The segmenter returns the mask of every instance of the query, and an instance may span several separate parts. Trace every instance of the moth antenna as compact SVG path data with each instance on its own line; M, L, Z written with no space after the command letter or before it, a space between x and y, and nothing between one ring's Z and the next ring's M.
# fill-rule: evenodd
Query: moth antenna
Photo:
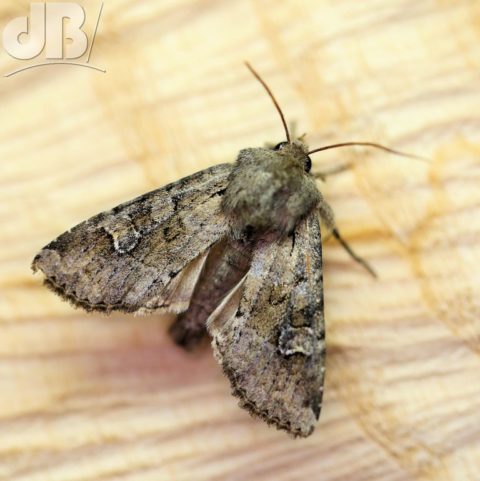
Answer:
M357 142L347 142L335 144L330 145L318 148L308 152L308 155L319 152L331 149L348 146L364 146L376 148L387 152L396 155L400 156L419 160L431 163L430 159L429 159L412 154L401 152L376 143L368 142Z
M247 61L245 64L250 71L255 77L262 85L272 100L281 118L282 123L286 134L287 142L291 143L290 135L286 121L283 113L279 105L272 92L266 83Z

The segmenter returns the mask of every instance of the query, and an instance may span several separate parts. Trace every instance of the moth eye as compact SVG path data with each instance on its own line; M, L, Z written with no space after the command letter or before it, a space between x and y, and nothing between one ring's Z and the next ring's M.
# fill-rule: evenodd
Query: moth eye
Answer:
M276 151L283 149L287 144L288 146L288 142L284 141L279 143L272 149Z
M304 167L305 172L309 173L311 171L312 163L312 162L309 156L307 156L305 160Z

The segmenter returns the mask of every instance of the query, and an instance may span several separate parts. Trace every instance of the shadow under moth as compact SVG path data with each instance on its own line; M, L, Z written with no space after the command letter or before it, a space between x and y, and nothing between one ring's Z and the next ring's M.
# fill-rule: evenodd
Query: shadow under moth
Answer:
M321 408L325 369L325 327L323 309L321 222L346 249L353 258L373 273L368 264L355 254L339 234L331 209L316 186L316 178L324 179L324 174L313 175L310 154L319 151L349 145L363 145L376 147L395 154L406 155L371 142L347 142L310 150L302 138L292 139L282 112L269 88L254 70L246 64L267 91L280 115L287 139L274 147L247 148L240 151L235 163L213 166L92 217L61 235L40 251L33 261L33 271L43 271L46 285L63 298L88 311L118 311L141 314L172 312L180 314L169 330L175 341L184 347L192 347L208 333L211 337L214 354L231 383L234 394L249 412L293 435L305 437L312 433Z

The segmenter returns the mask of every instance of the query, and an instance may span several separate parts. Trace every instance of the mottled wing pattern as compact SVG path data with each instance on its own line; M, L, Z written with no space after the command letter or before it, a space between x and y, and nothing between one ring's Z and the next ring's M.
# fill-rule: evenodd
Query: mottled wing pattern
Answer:
M42 271L45 275L47 285L77 306L90 310L135 312L184 311L188 306L190 297L210 247L227 233L227 224L220 207L222 196L225 190L232 167L228 164L222 164L199 172L102 213L78 225L49 244L34 258L33 269Z
M241 404L252 413L296 436L308 436L313 430L320 412L323 389L325 350L321 237L319 221L315 212L297 226L294 235L277 242L266 242L257 246L250 269L243 281L223 302L209 318L208 327L213 337L212 343L216 356L230 380L235 394L241 399Z

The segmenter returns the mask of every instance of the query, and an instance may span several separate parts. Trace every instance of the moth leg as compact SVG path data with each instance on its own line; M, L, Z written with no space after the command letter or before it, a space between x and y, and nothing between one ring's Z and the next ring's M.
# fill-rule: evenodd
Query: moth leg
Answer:
M341 236L337 228L334 228L332 231L333 236L334 236L349 254L356 262L360 264L375 278L377 278L377 274L373 269L364 259L357 255L345 240Z
M341 235L336 225L333 211L329 204L327 204L323 199L319 206L320 215L322 219L331 232L330 234L333 235L342 246L347 252L354 260L365 268L372 276L376 278L378 276L374 270L362 257L358 256Z
M326 182L327 178L328 177L348 170L352 167L351 164L342 164L340 165L332 168L321 172L314 173L313 175L314 177L319 179L324 182Z

